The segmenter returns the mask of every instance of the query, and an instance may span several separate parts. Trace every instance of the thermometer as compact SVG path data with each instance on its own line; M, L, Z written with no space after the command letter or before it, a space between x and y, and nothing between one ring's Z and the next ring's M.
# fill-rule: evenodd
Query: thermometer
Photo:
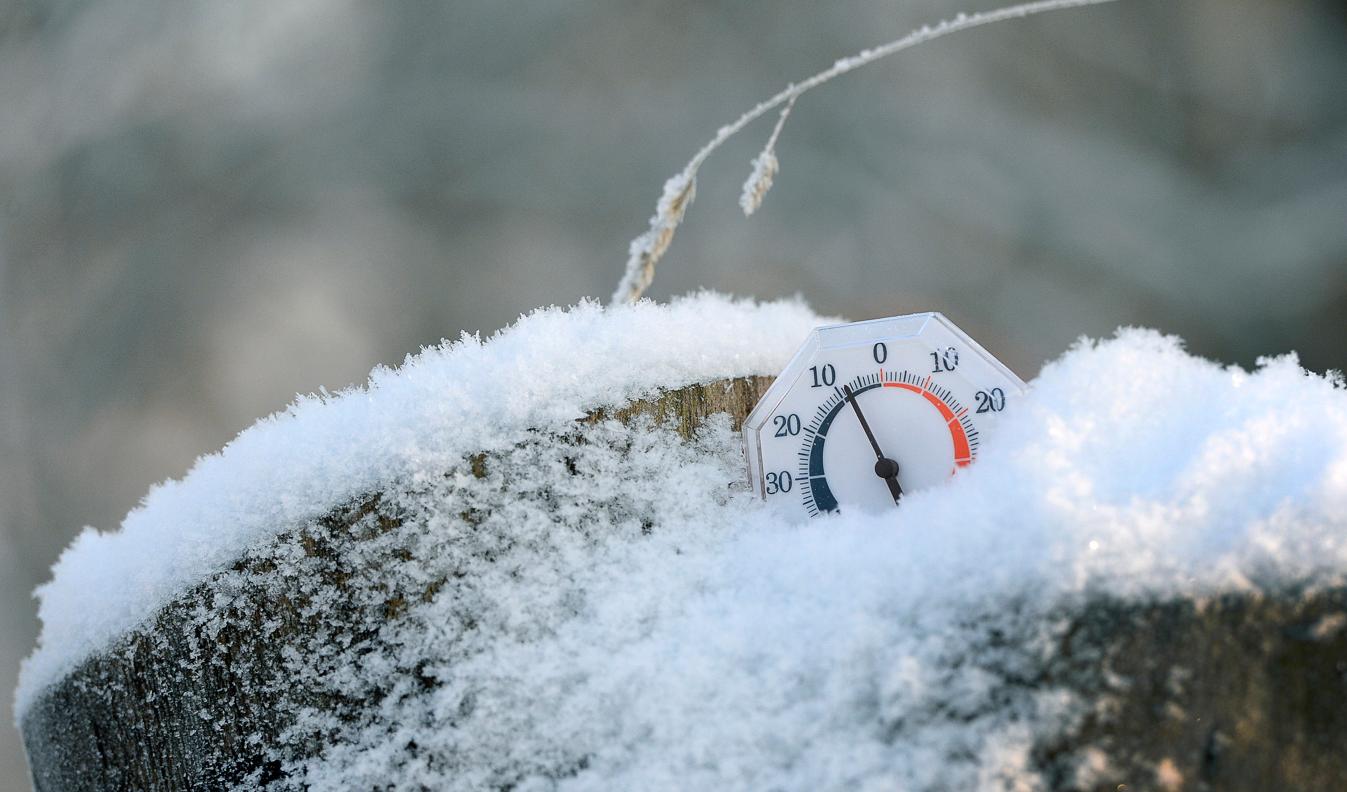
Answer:
M925 313L816 328L749 415L742 429L751 482L758 496L810 517L851 507L874 511L894 508L907 493L940 484L976 460L981 443L1026 392L1025 383L942 314Z

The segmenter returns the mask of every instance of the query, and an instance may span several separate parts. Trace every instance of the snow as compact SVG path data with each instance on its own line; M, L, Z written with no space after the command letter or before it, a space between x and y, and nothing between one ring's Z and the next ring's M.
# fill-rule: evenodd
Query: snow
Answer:
M784 525L748 495L725 488L741 475L737 438L723 424L711 426L692 448L650 427L600 426L585 438L577 475L540 476L552 488L544 502L528 492L539 484L468 483L467 504L496 516L471 531L444 518L444 492L424 495L425 525L442 537L441 569L472 569L454 595L429 602L379 643L394 647L376 666L434 668L440 686L430 694L389 694L374 714L340 726L304 719L291 739L326 733L326 753L290 765L297 778L317 788L364 788L389 778L430 788L613 789L1031 789L1040 784L1030 764L1034 739L1070 721L1083 705L1059 691L1011 684L1055 647L1063 607L1099 591L1121 597L1197 596L1285 584L1339 584L1347 570L1347 391L1282 357L1251 374L1192 358L1174 338L1128 330L1106 343L1082 343L1041 373L1020 417L990 442L980 463L941 489L912 494L897 515L848 515ZM396 673L376 684L352 655L305 666L331 692L354 697L389 688ZM558 470L561 451L546 444L492 462L505 469ZM470 547L483 531L508 535L516 549L483 564ZM1082 778L1104 767L1086 750ZM648 536L633 524L640 515L655 524ZM473 603L471 627L460 615L464 602Z
M407 358L400 370L376 369L365 387L339 393L303 396L284 411L258 421L218 453L202 457L182 480L156 485L114 534L86 528L60 556L50 581L37 589L42 628L37 651L25 662L15 702L19 719L36 694L84 659L138 625L188 587L237 559L246 548L388 483L447 469L466 452L489 449L520 428L568 424L592 409L650 395L658 389L748 373L773 374L788 360L800 338L822 320L798 301L757 304L701 293L664 306L647 303L605 311L593 301L565 310L540 308L485 342L472 335Z
M1292 356L1266 360L1252 373L1193 358L1176 339L1141 329L1078 344L1044 369L975 465L942 487L909 495L899 511L783 523L746 491L738 438L726 420L712 420L692 443L646 421L575 426L577 415L663 386L779 369L818 319L799 303L757 305L700 294L671 304L539 311L491 340L428 350L396 371L376 371L367 389L301 402L251 429L180 482L157 488L115 535L86 532L58 563L53 581L41 590L44 638L23 672L20 709L61 673L195 582L234 598L253 590L264 602L311 575L312 562L276 531L323 532L312 519L359 493L382 487L399 526L336 549L351 576L340 589L315 590L304 608L324 629L296 640L273 696L294 720L275 750L297 788L360 789L386 785L448 789L828 789L1037 788L1031 754L1036 739L1078 717L1082 703L1061 691L1009 683L1052 651L1064 610L1094 593L1136 599L1343 583L1347 573L1347 391L1339 380L1304 372ZM346 705L316 712L293 691ZM464 456L485 450L484 475L471 474ZM395 620L383 616L392 596L411 603ZM213 631L227 615L202 613L200 628ZM322 621L338 609L365 622ZM1081 778L1098 769L1085 753ZM238 557L267 562L227 568Z

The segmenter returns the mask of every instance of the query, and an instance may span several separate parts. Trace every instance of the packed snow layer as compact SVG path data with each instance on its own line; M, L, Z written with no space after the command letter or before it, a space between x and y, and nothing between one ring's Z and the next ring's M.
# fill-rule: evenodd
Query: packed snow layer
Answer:
M37 589L42 627L37 649L24 664L15 700L19 719L38 692L123 633L138 626L184 590L237 559L248 546L321 515L352 498L401 481L436 475L467 453L494 449L523 429L566 425L594 409L652 395L657 390L733 376L776 373L809 331L824 321L797 300L760 304L701 293L662 306L649 302L609 309L590 301L566 310L538 309L486 341L469 335L409 357L399 369L376 368L364 388L300 398L286 410L259 421L216 454L201 457L183 479L156 485L113 534L86 528L60 556L50 581Z
M1034 738L1068 718L1070 700L1058 691L1013 688L1004 679L1046 653L1054 632L1046 611L1055 601L1033 591L1042 574L1026 564L988 576L986 524L978 520L967 530L914 537L889 515L782 524L730 484L742 476L738 437L722 419L689 445L667 429L606 423L557 443L524 444L487 459L485 479L467 476L397 499L404 526L380 538L381 547L352 547L341 567L360 571L389 556L417 559L313 600L306 612L356 607L367 617L300 639L280 684L321 702L361 702L357 708L295 706L295 721L273 754L289 775L285 789L409 789L755 790L1031 788ZM426 580L446 580L433 599L388 622L381 607L392 592L408 600ZM277 585L275 572L226 574L217 590L230 593ZM258 559L285 559L283 549Z
M409 575L413 581L453 571L451 585L396 625L368 624L380 639L342 651L307 646L287 682L306 680L339 699L368 702L356 718L314 711L301 714L286 746L325 744L322 755L286 761L296 787L360 789L388 782L439 789L1036 789L1045 785L1033 764L1036 741L1060 732L1091 705L1056 689L1026 684L1047 664L1075 603L1100 594L1137 600L1342 584L1347 575L1347 390L1280 357L1249 373L1193 358L1172 337L1129 330L1103 343L1082 342L1038 376L1020 413L986 447L979 463L941 488L912 494L895 513L840 515L786 524L732 484L741 476L738 440L724 422L712 423L693 446L649 425L602 424L575 441L522 446L489 461L487 480L463 477L405 500L413 558L433 559ZM535 472L527 481L510 479L519 468ZM460 509L486 517L465 525ZM1078 767L1084 787L1095 767Z
M305 610L323 629L297 637L273 696L294 718L274 753L297 788L364 789L387 784L440 789L1034 789L1033 745L1089 706L1057 690L1019 683L1050 654L1069 606L1095 594L1141 599L1342 583L1347 579L1347 392L1338 380L1306 373L1288 356L1246 372L1189 356L1176 339L1133 329L1104 342L1082 342L1044 370L971 467L940 488L910 494L898 511L783 522L743 488L739 441L725 420L711 421L693 443L644 420L577 428L572 420L593 406L704 378L775 371L818 319L798 304L757 306L701 295L667 306L541 312L483 345L471 340L412 359L399 373L377 371L368 389L300 405L255 427L180 483L156 490L116 536L87 533L62 559L43 596L45 638L26 670L20 701L177 592L213 573L207 592L259 591L262 601L307 578L312 560L274 536L359 493L382 487L399 526L339 552L353 576L340 591L315 587ZM465 471L465 455L486 450L485 476ZM343 711L287 703L291 697L345 703ZM119 580L151 580L145 593L120 592ZM205 635L224 617L206 609L198 615ZM407 610L387 619L386 600L397 592ZM225 569L240 553L268 563Z

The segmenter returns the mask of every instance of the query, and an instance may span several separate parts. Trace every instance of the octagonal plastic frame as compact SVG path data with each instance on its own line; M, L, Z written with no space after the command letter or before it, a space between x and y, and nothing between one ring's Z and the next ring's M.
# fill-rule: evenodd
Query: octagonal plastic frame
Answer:
M761 431L800 378L805 374L818 353L830 349L872 344L877 341L900 341L919 340L932 350L957 344L968 354L961 354L960 370L952 375L965 381L994 382L1006 389L1008 395L1021 396L1027 391L1027 385L1017 375L940 312L926 312L815 328L745 420L742 429L749 479L756 494L765 499L766 489L762 471Z

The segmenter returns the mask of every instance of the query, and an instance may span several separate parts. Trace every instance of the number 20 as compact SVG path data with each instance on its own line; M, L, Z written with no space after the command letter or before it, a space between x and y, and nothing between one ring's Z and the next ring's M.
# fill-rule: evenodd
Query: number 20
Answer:
M1004 391L1000 388L993 388L988 391L978 391L975 395L978 405L976 413L1000 412L1006 407L1006 400Z

